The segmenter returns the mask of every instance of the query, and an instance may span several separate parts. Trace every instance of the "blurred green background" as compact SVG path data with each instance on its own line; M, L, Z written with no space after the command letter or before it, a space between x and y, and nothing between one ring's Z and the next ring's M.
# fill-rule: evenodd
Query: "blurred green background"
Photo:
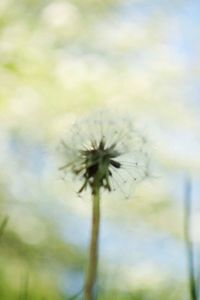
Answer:
M100 270L99 281L100 299L114 299L169 300L188 299L187 273L183 235L183 195L185 174L190 174L193 185L193 211L191 234L195 246L197 269L199 264L200 226L199 179L200 158L199 85L200 65L199 61L200 35L200 1L167 0L76 0L72 1L58 0L0 0L0 7L0 150L0 223L8 216L8 221L0 238L0 300L14 299L52 300L69 299L83 288L89 236L91 201L86 197L78 198L76 186L68 181L63 181L57 169L56 150L69 125L86 114L99 109L108 109L114 114L118 111L132 112L143 130L150 138L153 151L154 168L150 172L150 178L137 187L132 199L126 201L121 194L115 199L106 195L102 201L102 225L100 249Z

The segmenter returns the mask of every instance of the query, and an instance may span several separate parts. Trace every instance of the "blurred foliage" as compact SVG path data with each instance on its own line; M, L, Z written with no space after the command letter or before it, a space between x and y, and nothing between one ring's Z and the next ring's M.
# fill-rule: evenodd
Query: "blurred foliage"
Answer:
M82 254L81 250L63 241L53 227L47 220L43 219L45 225L48 233L42 241L38 244L33 245L27 240L22 239L17 232L14 224L12 218L10 218L7 223L5 218L1 226L1 232L4 227L1 237L0 244L0 271L1 275L0 293L1 299L58 299L62 299L62 295L58 285L58 280L65 271L82 272L85 259ZM29 295L25 298L24 293L24 286L28 279L27 293ZM22 226L28 226L25 222ZM29 230L29 235L31 235L31 230ZM22 214L20 218L24 218Z
M188 169L192 172L199 172L199 144L195 143L199 132L199 109L196 105L196 84L199 74L199 60L194 49L187 49L190 45L198 40L197 24L191 24L186 20L192 10L186 0L170 1L74 0L70 1L62 0L0 0L0 7L0 118L1 124L0 141L1 147L0 168L0 300L54 300L67 299L82 288L86 257L86 247L82 240L86 241L90 211L90 201L83 199L79 199L68 181L63 183L57 180L57 166L51 152L59 142L69 124L84 114L95 109L108 108L113 112L124 109L134 113L141 121L141 126L148 135L150 131L155 154L156 168L149 177L149 181L139 186L132 200L126 202L121 194L116 200L107 195L102 203L103 222L108 222L110 227L115 229L113 233L103 235L102 243L119 240L118 250L123 258L137 254L140 262L139 267L131 266L130 270L123 269L113 271L112 250L110 257L102 257L100 278L106 287L100 288L100 299L134 300L178 300L187 298L185 279L183 252L179 253L182 237L182 210L180 195L182 172ZM144 261L145 267L144 274L141 260L148 255L148 249L144 249L140 257L136 248L135 228L145 226L144 234L140 236L145 241L151 239L152 232L177 245L178 249L170 261L164 262L162 266L155 266L149 274L148 261ZM120 244L120 233L128 230L128 241L133 243L133 248ZM174 265L177 261L183 268L174 276ZM160 243L155 256L163 253ZM152 252L149 252L149 260L153 262ZM166 283L162 285L158 279L162 280ZM116 258L114 265L119 262ZM167 269L169 264L171 273ZM141 271L142 275L136 273Z

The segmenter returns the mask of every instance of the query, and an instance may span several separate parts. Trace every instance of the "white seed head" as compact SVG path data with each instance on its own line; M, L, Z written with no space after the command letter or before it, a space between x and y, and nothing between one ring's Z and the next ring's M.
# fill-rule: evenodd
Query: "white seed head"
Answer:
M71 173L83 181L79 191L80 193L87 188L91 188L94 194L95 187L110 191L118 190L127 194L126 189L135 186L136 183L144 179L148 174L147 170L149 165L149 161L148 144L146 139L135 127L132 119L127 116L123 116L104 112L99 112L74 124L69 130L66 136L61 143L62 153L62 159L63 163L60 170L67 174Z

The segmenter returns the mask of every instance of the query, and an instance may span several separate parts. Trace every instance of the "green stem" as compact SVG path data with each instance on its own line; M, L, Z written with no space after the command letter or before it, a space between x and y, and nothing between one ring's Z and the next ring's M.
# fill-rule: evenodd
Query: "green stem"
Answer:
M98 256L99 232L100 218L100 193L99 188L97 188L93 191L92 216L92 226L91 237L89 255L88 269L85 283L84 298L86 300L94 300L95 298L95 289L97 281L97 276Z
M190 296L191 300L197 300L198 298L196 284L195 276L194 263L194 257L193 246L190 235L190 230L191 210L191 182L190 178L186 178L185 189L185 197L184 216L184 236L186 248L187 257L188 269L189 282Z
M5 228L7 225L9 218L7 217L5 217L0 225L0 241L4 233L5 229Z

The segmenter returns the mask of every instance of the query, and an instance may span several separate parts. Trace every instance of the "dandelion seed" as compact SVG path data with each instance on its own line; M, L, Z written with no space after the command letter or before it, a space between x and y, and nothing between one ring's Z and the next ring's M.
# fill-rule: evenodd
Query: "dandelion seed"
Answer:
M79 190L80 193L89 188L90 188L94 194L94 185L96 185L98 180L98 187L110 192L116 190L116 181L120 187L126 181L127 188L134 187L134 182L142 180L147 176L148 162L149 158L146 152L147 145L146 140L134 127L130 119L120 118L115 119L107 113L98 113L98 114L73 125L66 139L62 143L63 151L63 165L59 168L64 172L74 174L82 183Z
M87 189L91 190L93 202L92 219L92 231L91 235L89 261L84 292L84 300L93 300L94 298L97 274L98 251L100 216L100 193L102 190L110 192L117 190L126 193L126 198L130 195L130 187L134 186L148 175L149 159L147 144L146 140L138 131L134 126L133 122L128 118L114 117L110 114L101 112L91 117L73 125L67 137L62 142L63 164L59 169L66 174L71 173L82 182L78 192L81 193Z

